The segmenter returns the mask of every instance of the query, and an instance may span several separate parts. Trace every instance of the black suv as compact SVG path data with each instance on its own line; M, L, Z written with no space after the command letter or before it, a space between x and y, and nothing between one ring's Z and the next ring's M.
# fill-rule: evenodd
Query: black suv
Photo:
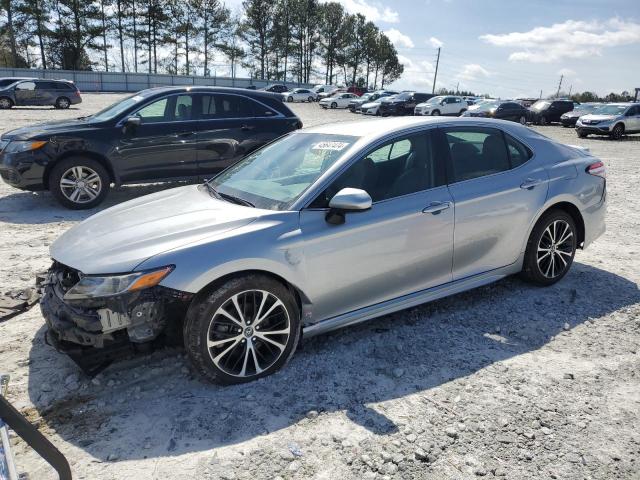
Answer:
M264 88L263 90L268 92L277 93L281 93L288 92L289 90L287 86L282 84L273 84Z
M71 105L81 103L82 99L76 86L71 81L63 80L50 80L28 79L12 83L0 89L0 109L7 109L16 106L54 106L55 108L64 109L69 108Z
M28 190L49 189L61 204L71 209L84 209L94 207L104 199L112 182L116 185L203 177L221 171L250 152L278 137L303 126L301 122L281 100L280 95L243 89L216 87L164 87L145 90L120 101L93 115L63 122L46 123L11 131L0 136L0 174L5 182L17 188Z
M425 102L436 95L431 94L414 92L404 92L397 95L382 100L379 109L379 114L383 116L396 115L413 115L415 107L418 103Z
M570 100L539 100L529 107L529 120L534 123L541 125L545 125L552 122L560 122L563 114L573 110L576 104Z

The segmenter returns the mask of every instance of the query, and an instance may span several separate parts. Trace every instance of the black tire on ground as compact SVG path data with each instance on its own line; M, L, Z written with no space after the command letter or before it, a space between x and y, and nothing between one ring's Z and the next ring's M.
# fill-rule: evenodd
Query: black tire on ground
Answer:
M468 110L466 109L461 109L460 113L459 111L459 116L461 116Z
M337 104L336 102L332 102L331 104L331 108L333 109L337 108Z
M61 97L57 98L54 106L58 109L67 109L69 108L71 104L70 100L66 97L62 96L64 97Z
M431 114L433 116L438 116L440 115L440 111L436 109L437 110L433 110Z
M611 132L610 137L611 138L615 140L620 140L624 134L624 125L620 123L615 125Z
M308 102L311 103L314 101L314 97L310 96L308 98Z
M289 102L293 102L294 100L292 96L289 96L287 100Z
M0 109L9 109L13 107L13 102L10 98L6 97L0 97Z
M67 208L76 210L89 209L94 207L101 203L107 195L110 188L111 179L109 174L105 167L99 162L93 159L82 157L70 157L57 163L53 168L49 176L48 188L58 202L62 205ZM77 202L70 198L74 194L70 194L68 189L63 190L61 183L63 176L75 178L73 171L74 168L81 168L84 172L88 174L92 171L97 175L98 179L87 186L91 193L82 193ZM83 177L92 180L93 175L87 175Z
M526 249L521 276L527 281L540 286L549 286L563 278L569 270L572 264L577 246L577 231L575 223L572 217L564 211L559 209L554 209L544 214L538 221L532 231ZM555 263L561 270L554 275L550 270L547 260L552 257ZM551 237L555 237L557 243L567 237L565 241L553 247L553 251L546 252L547 247L551 251L551 243L547 242ZM548 253L551 257L543 257ZM554 253L560 251L564 253Z
M586 138L588 135L589 134L585 132L579 129L578 128L577 133L578 137L581 138Z
M523 114L519 119L519 123L522 125L526 125L526 118Z
M542 126L548 125L547 124L547 118L545 116L541 116L539 120L539 124Z
M196 368L206 379L219 384L234 384L248 382L272 374L284 366L289 361L296 349L301 333L299 307L291 291L283 284L267 276L259 274L251 274L234 278L214 289L202 293L194 300L188 310L184 324L184 340L187 353ZM255 367L256 363L246 352L245 343L238 344L229 351L228 355L236 354L232 349L240 347L239 357L249 356L246 373L251 372L251 374L242 376L231 372L232 368L238 369L237 358L231 366L229 360L223 365L224 357L220 357L219 363L229 371L222 370L213 360L221 355L222 345L210 347L211 335L222 335L224 339L233 336L234 322L227 320L227 331L220 330L224 323L215 324L214 320L223 316L215 313L235 295L254 290L267 292L281 301L287 313L290 332L285 345L274 362L266 368L258 373ZM243 307L244 315L255 322L257 313L254 308L248 310ZM256 349L261 348L263 353L271 345L259 339L254 345ZM246 331L250 326L249 322L244 332L238 327L239 336L247 335ZM254 333L248 333L247 341ZM254 301L253 305L259 304L260 300ZM217 325L218 329L214 330L210 327ZM264 356L257 355L262 361ZM238 313L233 314L238 320ZM229 344L227 340L223 345Z

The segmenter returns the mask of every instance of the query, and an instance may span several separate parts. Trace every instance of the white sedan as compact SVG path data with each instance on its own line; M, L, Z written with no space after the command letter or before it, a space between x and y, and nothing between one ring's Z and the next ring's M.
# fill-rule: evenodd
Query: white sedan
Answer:
M347 108L350 102L355 99L360 98L356 95L351 93L339 93L335 95L330 97L320 100L319 105L324 108Z
M297 88L291 91L282 93L283 101L290 102L312 102L317 100L317 94L309 89L301 88Z

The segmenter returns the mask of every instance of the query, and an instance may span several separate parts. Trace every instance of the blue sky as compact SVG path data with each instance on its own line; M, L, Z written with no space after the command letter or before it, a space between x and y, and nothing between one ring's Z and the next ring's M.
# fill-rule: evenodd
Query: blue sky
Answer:
M640 88L640 0L545 0L338 0L348 11L361 13L374 22L392 38L405 64L405 75L393 87L431 91L437 46L442 45L437 87L455 88L459 81L459 87L506 98L513 97L548 95L555 93L561 74L564 74L563 90L567 92L572 85L573 92L589 90L603 94Z

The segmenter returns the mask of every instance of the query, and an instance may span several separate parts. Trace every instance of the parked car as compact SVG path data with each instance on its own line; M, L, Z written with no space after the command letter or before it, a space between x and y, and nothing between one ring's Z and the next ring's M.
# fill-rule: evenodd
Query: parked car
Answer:
M289 88L285 85L281 84L272 84L260 90L275 93L279 93L288 92Z
M219 172L259 147L286 133L301 127L301 122L281 100L279 95L263 92L221 87L164 87L145 90L118 102L91 116L24 127L5 133L0 138L0 174L5 182L14 187L26 190L49 189L60 204L73 209L92 208L103 201L112 184L155 182L168 179L201 177Z
M348 109L353 113L362 113L361 107L365 104L369 103L374 102L379 99L393 95L396 95L400 92L388 90L378 90L378 91L366 93L360 97L352 100L349 104Z
M414 115L428 115L437 116L439 115L458 116L465 112L468 108L468 104L462 97L456 96L437 96L417 105L414 110Z
M331 85L327 85L322 88L322 92L318 92L318 98L319 100L332 96L336 93L346 93L346 88Z
M520 104L513 101L504 101L498 100L496 101L489 101L483 102L477 105L477 108L470 108L461 115L464 117L481 117L490 118L513 121L525 125L527 121L528 110Z
M575 127L578 118L584 115L595 112L599 108L605 104L599 103L583 103L570 112L565 113L560 117L560 121L563 127Z
M36 78L26 77L1 77L0 80L0 89L4 88L10 85L19 81L28 80L36 80Z
M623 135L628 134L640 133L640 103L614 103L604 105L592 113L580 117L576 123L576 130L579 137L584 138L590 134L603 135L607 135L616 140L620 139Z
M289 102L312 102L317 100L317 94L310 89L302 88L297 88L291 91L283 93L282 96L283 100Z
M384 98L381 102L379 115L386 116L395 116L412 115L417 104L424 102L433 97L433 95L431 94L416 92L404 92L397 95Z
M11 84L1 89L0 90L0 109L8 109L14 106L53 106L59 109L68 109L71 105L81 103L82 99L80 93L74 83L66 80L39 80L22 80Z
M396 95L391 95L393 96L389 96L378 98L373 101L368 101L360 106L360 110L362 114L369 115L373 115L380 116L380 110L381 102L385 99L394 97Z
M253 90L257 90L257 86L255 85L249 85L245 87L246 89Z
M355 99L359 98L356 94L350 93L339 93L333 96L325 98L319 101L319 105L324 109L331 108L333 109L338 108L346 108L350 105L348 104Z
M358 96L362 96L363 94L367 93L368 89L365 87L352 86L354 85L351 86L347 88L347 93L353 93Z
M563 114L573 110L576 104L570 100L539 100L532 105L529 109L528 119L535 124L544 125L553 122L560 122L560 118Z
M478 119L425 119L414 117L368 122L339 123L317 126L282 137L205 183L166 190L117 205L74 226L49 247L53 262L43 286L40 306L48 327L47 340L61 350L103 351L130 343L148 343L163 336L183 337L187 353L197 370L210 380L226 384L245 382L274 373L290 360L302 335L306 338L470 289L519 273L540 287L555 284L569 271L577 248L585 248L604 232L606 188L603 163L583 149L562 145L518 124Z

